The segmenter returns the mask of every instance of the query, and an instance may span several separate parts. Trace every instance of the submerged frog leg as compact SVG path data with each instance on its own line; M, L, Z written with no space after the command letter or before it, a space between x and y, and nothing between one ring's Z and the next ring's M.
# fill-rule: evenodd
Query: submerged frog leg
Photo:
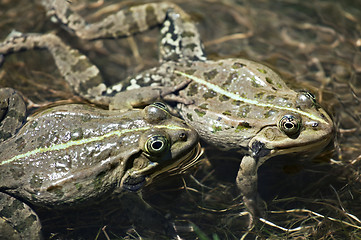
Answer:
M87 57L76 50L71 48L65 44L63 42L59 37L51 33L45 34L37 34L31 33L25 34L18 32L12 32L5 41L0 44L0 54L4 55L20 51L26 49L44 48L48 50L52 55L61 74L70 85L76 93L84 98L97 103L106 104L110 101L108 98L102 96L106 89L105 85L97 67L91 63Z
M243 198L244 203L246 207L250 213L250 221L249 226L251 227L254 225L255 217L259 217L263 215L260 210L259 205L257 189L257 168L258 170L256 159L250 156L244 156L242 159L239 170L237 176L236 182L238 187L241 191Z
M23 99L14 89L8 88L0 88L0 141L6 140L16 133L18 129L22 126L25 121L26 117L26 107L25 103Z
M29 206L22 202L4 193L0 193L0 239L42 239L41 232L41 224L37 215Z
M168 11L167 17L163 25L161 30L162 38L160 42L160 59L162 62L173 61L178 61L182 60L189 61L205 61L206 57L204 52L199 33L195 25L190 16L185 13L178 7L176 8L170 8Z
M63 0L42 0L42 4L46 9L48 15L53 16L64 25L66 29L83 39L115 38L120 37L129 36L135 33L141 32L160 24L163 24L161 31L162 35L160 50L160 58L163 62L172 60L176 61L181 59L192 60L206 60L203 50L198 32L189 15L183 11L180 7L173 3L167 2L153 3L149 3L124 9L108 16L99 22L89 23L77 13L71 10L71 4Z
M97 22L91 23L86 22L85 19L71 9L71 4L69 1L61 0L42 0L41 2L47 11L47 15L55 17L59 22L63 24L66 29L81 38L89 40L103 38L113 38L129 36L147 30L164 22L168 9L180 9L177 5L168 2L156 3L149 3L131 7L126 9L122 9L115 13L110 15L103 19ZM181 15L186 14L182 12Z

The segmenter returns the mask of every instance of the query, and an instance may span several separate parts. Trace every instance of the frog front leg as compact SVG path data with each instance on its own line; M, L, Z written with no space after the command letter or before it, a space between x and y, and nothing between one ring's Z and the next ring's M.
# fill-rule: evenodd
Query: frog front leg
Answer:
M257 172L258 168L257 159L251 156L244 156L241 161L239 169L236 180L237 185L241 192L245 206L248 210L250 214L250 219L249 226L252 227L255 222L255 217L259 217L263 215L263 210L259 205L261 200L259 198L257 190L257 183L258 177Z
M29 206L22 202L4 193L0 193L0 239L42 239L41 232L41 224L37 215Z

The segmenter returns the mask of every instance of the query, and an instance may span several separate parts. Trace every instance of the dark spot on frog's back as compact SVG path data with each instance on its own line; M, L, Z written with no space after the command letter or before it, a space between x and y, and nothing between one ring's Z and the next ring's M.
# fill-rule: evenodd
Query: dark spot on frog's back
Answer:
M237 62L235 62L232 66L233 69L237 69L247 66L245 64Z
M248 122L239 122L237 126L235 131L238 132L242 130L246 130L252 128L249 124Z
M266 99L266 101L270 102L274 100L276 97L275 95L267 95L265 99Z
M227 110L222 113L224 115L231 116L232 115L230 110Z
M43 180L38 174L34 174L31 179L30 181L30 185L32 189L38 189L42 186Z
M273 83L272 79L271 79L268 77L265 78L268 83L273 85Z
M193 121L193 117L191 113L187 113L187 115L186 115L188 119L188 120Z
M208 103L204 103L198 106L199 108L204 110L208 110Z
M232 105L240 106L241 102L240 100L233 100L232 103Z
M263 97L265 93L264 92L260 92L254 95L255 100L256 99L262 99L262 97Z
M215 69L212 70L208 72L203 73L204 76L206 80L211 80L215 78L218 73L219 72Z
M264 69L257 68L257 69L260 73L267 74L267 71Z
M196 83L191 83L189 86L187 93L187 96L193 96L198 93L198 84Z
M231 83L234 81L237 81L239 78L239 73L237 72L231 72L228 76L226 80L222 85L223 89L227 89L228 86L232 84Z
M217 94L215 91L208 89L207 92L204 93L203 96L205 100L210 99L208 98L212 98L218 95Z
M26 145L26 142L24 138L20 137L19 138L15 140L16 146L16 150L20 152L23 150Z
M219 99L221 102L228 101L230 98L228 96L224 95L220 95L219 98Z
M199 117L203 117L206 113L207 112L199 109L194 109L194 110L197 114Z

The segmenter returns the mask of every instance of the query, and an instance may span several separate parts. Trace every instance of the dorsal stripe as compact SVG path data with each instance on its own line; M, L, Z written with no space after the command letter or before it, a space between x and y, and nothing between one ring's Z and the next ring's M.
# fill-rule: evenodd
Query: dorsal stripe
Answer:
M57 151L66 149L70 147L77 146L89 143L98 141L102 141L104 139L114 136L120 136L124 134L140 131L144 131L149 130L155 128L160 129L177 130L181 130L190 131L190 129L185 128L173 125L159 125L157 126L152 126L139 128L129 129L125 129L112 131L100 136L91 137L82 139L69 141L65 143L56 144L48 147L40 147L22 154L17 155L9 159L5 160L3 160L0 164L0 166L5 164L10 163L19 159L29 157L36 154L41 153L43 153L53 151Z
M295 108L274 105L272 104L264 103L254 100L242 97L232 92L227 91L216 85L205 80L189 74L176 70L174 72L190 79L200 84L205 85L208 89L213 90L213 91L226 96L234 100L240 101L253 105L261 107L267 107L282 110L295 112L308 117L309 118L323 123L327 123L325 120L319 117L314 115Z

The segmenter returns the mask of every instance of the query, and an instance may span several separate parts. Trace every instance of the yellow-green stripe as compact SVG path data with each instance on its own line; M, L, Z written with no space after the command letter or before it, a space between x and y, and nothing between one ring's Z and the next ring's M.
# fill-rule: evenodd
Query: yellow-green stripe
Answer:
M259 102L259 101L246 98L240 96L234 93L227 91L216 85L205 80L189 74L179 71L175 70L175 73L179 74L188 78L200 84L204 85L208 88L218 93L226 96L234 100L242 101L243 102L261 107L268 107L283 110L295 112L308 117L311 119L325 123L327 123L325 120L319 117L309 113L302 111L298 109L294 108L279 106L271 104Z
M57 151L69 148L69 147L81 145L89 143L98 141L102 141L103 139L111 137L116 135L120 136L124 134L140 131L144 131L149 130L153 128L163 129L163 128L171 130L184 130L189 131L190 129L185 128L173 125L160 125L156 126L152 126L132 129L125 129L112 131L103 135L99 136L86 138L82 139L69 141L65 143L57 144L53 145L49 147L45 147L37 148L31 151L29 151L25 153L17 155L9 159L2 161L0 164L1 165L7 164L19 159L29 157L36 154L41 153L53 151Z

